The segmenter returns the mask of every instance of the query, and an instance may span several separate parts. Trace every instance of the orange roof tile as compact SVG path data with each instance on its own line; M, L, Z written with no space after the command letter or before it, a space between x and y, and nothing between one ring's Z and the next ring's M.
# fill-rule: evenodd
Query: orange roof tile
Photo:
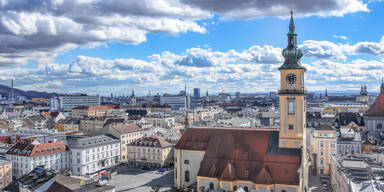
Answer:
M384 116L384 93L380 93L377 97L375 101L370 108L366 113L366 116Z
M248 128L188 128L174 148L178 149L199 150L206 151L198 172L198 176L210 177L228 180L246 180L261 184L284 184L299 185L299 176L297 172L301 164L301 149L279 148L278 143L279 135L279 131L266 129L262 130ZM210 169L215 166L214 170Z
M38 144L29 142L19 142L15 145L9 150L8 150L6 154L21 156L31 157L36 156L52 154L67 151L67 148L64 142L65 141L59 141L57 142L51 142Z

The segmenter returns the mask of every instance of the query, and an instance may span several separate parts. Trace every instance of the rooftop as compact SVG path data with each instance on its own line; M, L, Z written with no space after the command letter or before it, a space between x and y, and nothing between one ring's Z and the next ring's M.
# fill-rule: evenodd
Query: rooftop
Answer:
M136 146L153 147L164 148L172 146L170 145L172 144L166 141L163 138L156 136L152 137L143 137L127 145L132 146Z
M10 150L8 150L6 154L20 156L32 157L36 156L52 154L57 153L64 152L68 149L67 148L64 142L65 141L52 142L44 143L40 143L36 140L32 142L19 142L13 146Z
M74 136L69 138L67 142L68 142L68 147L71 148L85 148L103 145L114 143L119 143L119 140L112 138L106 135L98 135L94 136Z
M124 134L133 132L142 131L142 127L141 129L136 123L132 122L128 123L117 123L112 125L111 128L114 129L121 134Z
M375 101L366 113L365 115L368 116L384 116L384 93L380 93L377 97Z
M238 128L208 127L202 128L188 128L175 147L176 149L206 151L197 176L218 178L222 180L245 180L260 184L274 184L274 183L295 185L299 185L299 178L298 171L300 167L301 159L301 149L279 148L278 143L279 133L277 129Z

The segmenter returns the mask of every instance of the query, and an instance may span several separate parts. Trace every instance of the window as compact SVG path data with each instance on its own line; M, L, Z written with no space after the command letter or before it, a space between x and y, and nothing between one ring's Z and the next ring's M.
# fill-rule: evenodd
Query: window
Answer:
M209 189L213 190L214 188L214 184L212 183L209 184Z
M235 184L233 188L235 192L236 190L237 192L237 186Z
M288 114L294 114L294 101L288 101Z
M293 130L293 126L294 125L290 124L288 129L291 130Z
M382 129L382 124L380 123L379 122L376 126L377 129Z
M246 192L250 191L249 190L247 186L246 186L242 189Z
M190 175L189 171L185 171L185 182L189 182L190 180Z
M185 164L189 164L189 160L185 160L184 163Z

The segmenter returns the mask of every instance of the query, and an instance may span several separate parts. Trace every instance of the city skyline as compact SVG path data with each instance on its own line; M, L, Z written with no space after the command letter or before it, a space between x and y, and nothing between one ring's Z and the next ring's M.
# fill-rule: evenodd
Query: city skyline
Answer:
M351 0L347 2L335 0L317 2L295 1L295 3L252 1L239 2L235 5L220 1L222 6L212 7L216 1L141 1L117 1L106 5L93 1L89 3L64 1L57 1L32 4L2 1L0 5L1 9L0 52L0 71L3 75L0 79L0 83L8 85L11 78L15 78L15 87L26 90L34 90L64 93L83 92L93 94L101 94L119 92L129 93L133 88L138 95L146 95L150 89L154 93L178 93L186 82L191 94L192 88L199 87L203 96L206 89L213 93L224 92L235 92L250 93L276 91L279 87L279 76L276 71L283 61L281 50L285 47L289 10L293 7L299 46L305 54L301 62L308 70L306 77L306 86L309 91L320 91L328 88L329 93L347 91L358 92L361 85L367 85L368 92L378 92L384 73L384 38L380 28L384 27L380 20L383 16L383 2Z

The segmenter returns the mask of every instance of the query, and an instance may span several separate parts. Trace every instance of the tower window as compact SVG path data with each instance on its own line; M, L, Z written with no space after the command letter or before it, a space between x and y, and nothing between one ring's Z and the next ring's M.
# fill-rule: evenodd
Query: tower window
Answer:
M293 130L293 125L291 123L289 126L289 130Z
M288 114L294 114L294 101L288 101Z
M185 182L189 182L190 180L190 175L189 171L185 171Z

